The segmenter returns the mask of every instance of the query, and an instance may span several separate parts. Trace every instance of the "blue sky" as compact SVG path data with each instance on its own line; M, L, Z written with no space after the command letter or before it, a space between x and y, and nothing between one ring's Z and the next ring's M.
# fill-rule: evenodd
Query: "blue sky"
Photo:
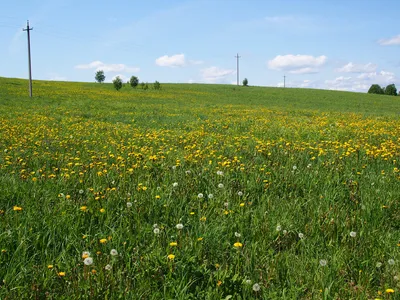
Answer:
M286 86L293 87L332 89L366 92L372 83L383 85L399 83L400 65L400 24L398 0L186 0L111 1L73 0L22 0L18 1L2 1L0 13L0 76L27 78L28 72L26 32L21 31L29 18L31 27L32 73L34 79L94 82L95 70L104 69L107 82L118 75L127 81L131 75L139 76L140 81L191 83L236 83L236 52L240 55L240 81L247 77L250 85L269 86L282 86L286 74Z

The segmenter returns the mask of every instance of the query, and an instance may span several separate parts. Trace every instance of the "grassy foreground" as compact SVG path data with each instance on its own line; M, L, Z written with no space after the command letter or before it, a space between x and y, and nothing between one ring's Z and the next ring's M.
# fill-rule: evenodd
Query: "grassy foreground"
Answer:
M398 299L400 295L400 119L400 97L394 97L330 91L206 85L163 85L161 91L124 88L118 92L109 84L34 82L34 99L27 98L27 81L0 77L0 299L231 299Z

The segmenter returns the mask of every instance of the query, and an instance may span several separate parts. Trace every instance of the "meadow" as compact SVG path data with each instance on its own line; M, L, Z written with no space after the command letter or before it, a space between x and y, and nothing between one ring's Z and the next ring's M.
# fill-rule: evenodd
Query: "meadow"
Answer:
M109 84L33 81L33 99L28 98L27 81L0 77L0 299L380 299L400 299L400 97L331 91L286 88L240 87L228 85L162 84L161 91L136 89L125 86L118 92Z

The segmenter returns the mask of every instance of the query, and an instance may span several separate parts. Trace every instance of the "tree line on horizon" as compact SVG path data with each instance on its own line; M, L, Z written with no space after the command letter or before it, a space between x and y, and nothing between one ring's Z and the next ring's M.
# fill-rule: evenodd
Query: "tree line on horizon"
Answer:
M146 83L142 82L139 84L139 78L135 76L131 76L130 80L126 83L129 84L132 88L136 88L139 85L140 85L142 89L147 90L149 87L147 81ZM100 83L104 82L106 77L103 70L100 70L96 72L95 77L96 82ZM112 81L114 87L117 91L121 89L123 85L123 83L122 79L118 76ZM161 84L157 81L156 80L153 84L153 88L156 90L160 90L161 88Z
M378 84L372 84L368 91L369 94L382 94L386 95L397 96L397 90L395 84L390 84L385 87L382 87ZM400 93L399 94L400 96Z

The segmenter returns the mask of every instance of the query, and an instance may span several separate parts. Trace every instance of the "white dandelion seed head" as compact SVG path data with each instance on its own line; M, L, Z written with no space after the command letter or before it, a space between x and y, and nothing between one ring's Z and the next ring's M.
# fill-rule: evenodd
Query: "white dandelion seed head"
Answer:
M283 230L283 234L286 235L287 234L287 230Z
M65 198L65 194L64 193L60 193L60 196L63 198Z
M243 196L243 192L242 191L238 191L238 193L237 193L239 197Z
M218 186L218 188L222 189L223 187L224 189L224 185L221 183L219 183Z
M381 268L382 264L381 262L377 262L376 264L376 268Z
M389 265L394 265L395 264L395 260L393 259L389 259L388 262Z
M117 256L118 255L118 251L116 249L112 249L110 252L111 255L113 256Z
M192 171L188 170L184 172L187 174L191 174L191 172Z
M253 291L257 292L260 291L261 287L258 283L255 283L252 288L253 290Z
M215 196L212 194L208 194L208 198L211 199Z
M174 182L173 185L173 187L177 187L178 186L178 182Z
M179 230L183 229L184 225L183 227L183 224L180 223L176 225L176 228Z
M105 270L110 271L112 270L112 266L109 264L108 264L105 266Z
M153 223L153 228L157 228L158 226L158 224L156 222L154 225Z
M132 207L133 203L132 205L132 202L127 202L126 204L128 208Z
M225 202L224 205L226 207L230 206L229 205L229 202Z
M217 171L217 175L221 176L225 175L223 173L223 171Z
M293 171L297 170L297 166L295 165L291 168L293 168Z
M174 165L173 167L172 165L172 170L176 170L177 167Z
M79 194L83 194L84 192L84 190L80 189L79 192Z
M249 279L248 279L244 281L246 282L245 283L249 285L253 282Z
M311 166L313 165L309 164L308 163L307 168L311 168Z
M298 232L298 236L301 240L302 239L304 238L304 234L300 232L299 234Z
M320 266L324 267L325 266L327 265L327 260L323 259L322 258L319 262Z
M158 228L154 228L153 232L155 233L153 234L159 234L160 233L160 229Z
M356 237L357 233L355 231L351 231L350 234L351 237L354 238Z
M277 225L276 230L277 231L281 231L282 229L283 228L279 225Z
M234 233L235 237L239 237L237 238L241 237L241 234L237 232Z
M204 197L205 196L201 193L199 193L197 197L200 199Z
M89 257L91 253L88 251L83 251L82 253L82 257Z
M87 265L92 265L93 263L93 258L89 257L86 257L84 260L84 264Z

